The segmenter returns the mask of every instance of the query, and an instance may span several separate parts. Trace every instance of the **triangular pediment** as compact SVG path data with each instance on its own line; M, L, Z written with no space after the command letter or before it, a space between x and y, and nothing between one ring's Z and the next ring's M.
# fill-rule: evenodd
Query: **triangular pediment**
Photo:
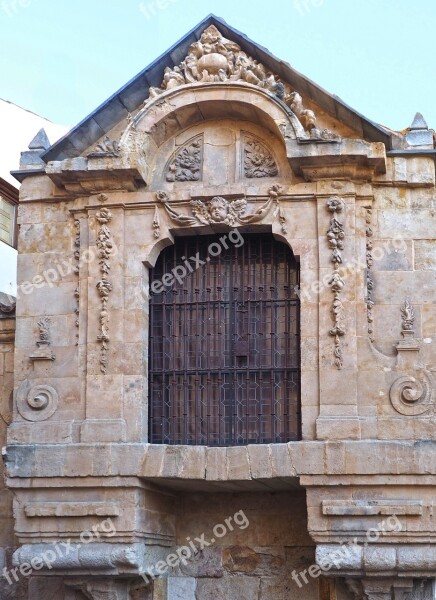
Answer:
M165 53L140 73L43 154L42 158L47 162L82 156L98 142L102 141L121 121L128 121L133 113L168 89L202 83L214 83L241 82L263 88L286 104L298 117L309 137L330 139L345 132L347 137L356 137L371 141L381 141L391 148L391 136L389 131L370 121L351 109L336 97L330 94L296 71L288 64L280 60L217 17L210 15Z

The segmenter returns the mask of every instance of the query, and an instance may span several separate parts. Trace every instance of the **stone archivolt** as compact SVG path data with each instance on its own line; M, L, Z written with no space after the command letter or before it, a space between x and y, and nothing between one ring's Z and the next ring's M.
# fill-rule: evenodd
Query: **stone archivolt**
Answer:
M221 83L242 82L257 86L273 94L290 108L300 120L310 138L331 141L338 141L339 137L327 129L322 130L318 129L316 116L313 111L304 108L302 97L270 71L261 63L251 57L236 43L223 37L215 26L211 25L203 33L200 40L190 46L186 58L177 66L165 68L163 80L160 87L150 87L150 92L145 104L158 97L166 91L185 85L196 83Z

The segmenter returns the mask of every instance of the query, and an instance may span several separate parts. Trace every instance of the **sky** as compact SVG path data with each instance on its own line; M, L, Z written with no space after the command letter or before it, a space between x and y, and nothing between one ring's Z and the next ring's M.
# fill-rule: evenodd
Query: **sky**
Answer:
M436 47L435 42L436 0L269 0L265 2L248 0L0 0L0 97L37 113L58 124L74 126L211 12L219 16L282 59L370 119L396 130L404 129L411 123L416 112L422 112L430 127L436 128Z

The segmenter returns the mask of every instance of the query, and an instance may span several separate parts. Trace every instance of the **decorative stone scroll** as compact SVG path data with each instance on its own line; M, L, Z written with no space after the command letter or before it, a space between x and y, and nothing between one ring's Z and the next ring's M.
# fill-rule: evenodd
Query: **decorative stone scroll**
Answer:
M271 152L263 143L251 136L245 135L243 142L243 155L244 175L248 178L254 178L273 177L278 175L278 170L277 165Z
M167 167L165 179L169 182L201 181L202 169L203 142L202 135L198 137L190 141L181 149L177 150L168 167Z
M19 387L17 391L17 409L21 416L26 420L36 422L45 420L52 416L58 407L59 397L55 388L49 385L42 384L31 386L28 381L24 381Z
M100 330L97 339L101 343L100 368L103 374L107 374L109 344L110 340L109 335L109 314L107 305L110 294L112 290L112 283L108 280L108 275L110 271L110 257L113 249L112 236L108 224L112 219L112 215L109 210L103 207L96 213L96 219L100 225L97 236L96 245L97 245L101 277L100 281L96 285L101 301L101 308L99 317L100 325Z
M327 232L327 238L329 246L332 250L331 260L334 266L334 270L329 282L334 297L332 305L332 313L334 324L333 328L329 329L329 334L335 338L334 361L336 366L339 370L343 368L343 347L341 339L346 333L344 325L345 316L345 312L341 297L341 293L345 285L345 283L340 274L339 267L342 263L342 257L341 252L344 248L344 244L345 234L343 224L338 218L338 213L342 212L344 208L344 202L338 196L332 196L327 203L327 210L332 213L329 230Z
M366 300L367 312L368 334L370 341L374 343L374 280L371 271L373 264L373 258L372 254L373 244L372 240L373 232L371 227L372 217L372 207L365 207L366 215L365 214L366 227L366 263L367 267L366 276Z
M389 394L391 402L396 411L403 415L410 416L417 416L429 411L432 405L432 382L429 375L423 369L416 376L408 375L401 376L392 383Z
M320 139L326 141L338 141L339 137L327 129L322 131L318 128L315 113L311 110L304 109L301 96L284 83L261 63L246 54L238 44L224 37L215 26L211 25L203 33L200 39L189 47L187 57L177 66L165 68L162 84L158 87L150 87L149 96L145 104L156 98L166 91L185 85L196 83L219 83L244 82L258 87L268 91L287 104L301 121L304 128L309 134L308 139Z
M279 197L281 190L280 186L274 185L268 192L268 200L260 207L250 214L246 214L247 206L247 199L243 197L231 200L218 196L203 200L198 198L194 198L189 202L193 216L184 215L178 212L172 207L166 192L160 191L156 193L157 199L163 204L168 215L173 222L179 225L188 226L211 225L218 224L227 225L231 227L239 225L251 224L259 222L268 214L274 203L278 206L277 214L284 229L285 218L281 210L279 203Z
M104 140L97 145L94 151L93 151L86 156L89 158L102 158L120 157L120 146L119 142L115 140L111 140L108 136L105 136Z

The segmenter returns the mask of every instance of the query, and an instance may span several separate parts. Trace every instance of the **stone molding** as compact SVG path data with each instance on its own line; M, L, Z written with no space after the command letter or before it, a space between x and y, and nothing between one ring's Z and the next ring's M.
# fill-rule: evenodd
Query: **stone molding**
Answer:
M341 552L342 547L336 544L318 544L316 550L316 560L318 565L326 564L327 562L332 565L332 573L346 575L354 574L359 575L363 573L385 573L413 577L433 577L436 569L436 544L383 544L354 545L349 547L347 552ZM339 560L337 555L342 556Z

